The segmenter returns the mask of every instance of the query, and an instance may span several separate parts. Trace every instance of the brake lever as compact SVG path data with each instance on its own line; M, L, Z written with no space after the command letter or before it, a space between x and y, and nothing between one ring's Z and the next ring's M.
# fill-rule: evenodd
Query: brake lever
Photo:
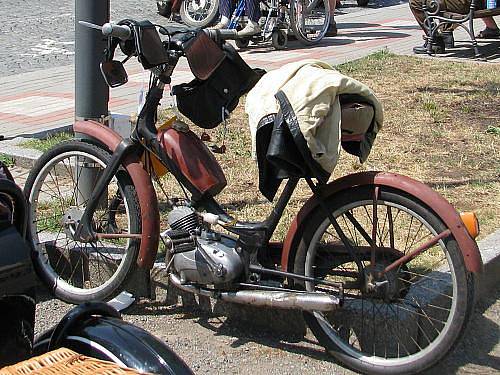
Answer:
M102 32L103 27L99 25L84 21L78 21L79 24L85 27L94 29L99 30Z

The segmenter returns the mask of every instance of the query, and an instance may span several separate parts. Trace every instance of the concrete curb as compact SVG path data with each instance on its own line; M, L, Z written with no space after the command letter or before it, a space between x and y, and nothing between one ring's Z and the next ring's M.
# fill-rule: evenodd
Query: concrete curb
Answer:
M16 166L29 169L33 166L37 159L42 155L41 151L36 150L20 146L21 144L34 139L43 139L55 134L68 131L72 131L72 125L67 125L65 126L61 126L57 128L43 131L35 134L29 137L22 137L22 136L11 139L7 139L0 141L0 153L9 156L13 158Z
M11 140L0 141L0 154L3 154L13 158L16 166L28 169L31 169L34 164L38 158L42 155L42 152L32 149L24 148L19 145L31 139L28 138L19 137Z
M495 287L500 283L500 229L497 230L478 243L479 245L484 266L483 271L479 276L476 291L476 297L478 300L487 296L491 292L495 290Z

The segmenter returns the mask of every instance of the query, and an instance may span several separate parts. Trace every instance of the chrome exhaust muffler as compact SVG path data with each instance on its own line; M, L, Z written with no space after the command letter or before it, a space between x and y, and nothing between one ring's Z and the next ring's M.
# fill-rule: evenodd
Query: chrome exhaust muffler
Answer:
M171 274L170 279L173 284L180 289L195 294L202 295L222 300L223 301L241 304L273 308L302 310L305 311L319 311L326 312L335 310L340 305L340 301L338 297L324 293L272 291L250 290L245 290L233 292L220 292L215 293L212 291L192 285L182 284L177 276Z

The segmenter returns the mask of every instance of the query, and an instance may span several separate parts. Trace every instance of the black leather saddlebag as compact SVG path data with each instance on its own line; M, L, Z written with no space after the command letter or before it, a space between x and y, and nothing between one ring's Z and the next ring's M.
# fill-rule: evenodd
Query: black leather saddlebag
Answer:
M260 70L254 70L248 66L235 49L230 44L224 43L221 48L202 31L185 48L186 55L191 69L196 78L190 82L174 86L171 92L176 96L177 104L179 111L193 122L197 126L207 129L213 128L220 124L238 104L240 97L246 93L255 85L262 75Z

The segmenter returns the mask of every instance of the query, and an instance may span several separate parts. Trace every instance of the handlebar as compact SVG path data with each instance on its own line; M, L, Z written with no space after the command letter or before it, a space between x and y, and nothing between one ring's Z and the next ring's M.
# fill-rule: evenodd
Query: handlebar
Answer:
M132 34L130 27L125 25L119 25L111 23L105 23L102 27L102 34L105 36L109 36L116 37L124 41L130 39Z
M106 23L102 26L94 24L89 22L83 21L78 21L79 24L85 27L96 29L101 31L104 36L116 37L120 39L125 41L131 38L132 34L131 27L124 25L120 25L112 23Z
M118 38L124 41L129 40L132 36L132 31L130 27L126 25L120 25L112 23L106 23L102 26L83 21L78 22L83 26L100 30L104 36L109 36ZM204 29L203 31L213 40L216 42L228 40L234 40L238 38L237 31L230 29ZM171 34L167 28L164 27L159 30L161 34L167 35ZM174 33L190 32L194 29L188 29L186 30L174 30Z

